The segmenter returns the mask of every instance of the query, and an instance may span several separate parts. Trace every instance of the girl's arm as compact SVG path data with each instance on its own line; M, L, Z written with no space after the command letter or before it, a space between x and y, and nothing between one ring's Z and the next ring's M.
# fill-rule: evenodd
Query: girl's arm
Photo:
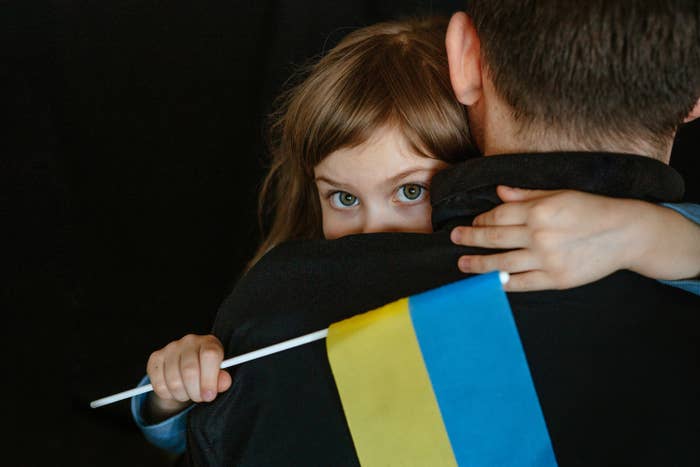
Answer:
M654 204L635 200L612 198L569 190L557 191L525 190L499 186L498 192L503 204L477 217L471 227L456 227L452 233L452 241L461 245L512 250L504 253L480 256L461 256L458 265L463 272L479 273L495 270L511 272L511 279L505 288L509 291L527 291L571 288L597 280L621 269L627 269L652 278L663 280L700 279L700 225L689 220L675 210Z

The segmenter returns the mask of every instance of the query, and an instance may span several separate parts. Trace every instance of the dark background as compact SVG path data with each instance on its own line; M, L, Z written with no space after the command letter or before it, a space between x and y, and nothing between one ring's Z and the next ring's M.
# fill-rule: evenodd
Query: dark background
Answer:
M8 123L3 126L1 175L5 266L9 271L3 293L8 300L3 348L10 370L8 407L13 435L9 457L19 465L168 465L172 460L145 441L131 420L128 400L95 410L88 408L89 401L133 387L143 374L149 353L188 332L207 333L218 306L234 284L259 240L255 209L258 186L264 170L264 119L281 87L298 65L333 46L344 34L357 27L407 14L431 12L449 15L460 8L462 1L204 1L102 0L3 3L0 11L2 51L0 74ZM680 131L671 162L687 179L687 200L699 202L700 124L694 123Z

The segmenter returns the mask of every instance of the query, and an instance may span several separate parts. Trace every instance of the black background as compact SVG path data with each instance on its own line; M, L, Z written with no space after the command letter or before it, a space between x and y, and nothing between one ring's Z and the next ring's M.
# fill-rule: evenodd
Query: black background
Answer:
M145 442L130 418L127 401L92 410L89 401L133 387L143 374L149 353L188 332L207 333L218 306L236 280L259 240L255 207L258 186L264 170L264 119L281 87L298 65L333 46L344 34L357 27L407 14L430 12L448 14L460 9L461 1L199 1L107 0L4 3L1 8L2 87L8 123L3 125L1 174L5 266L9 270L3 294L8 300L3 348L10 369L8 406L13 435L9 455L19 465L168 465L172 460ZM699 172L700 124L693 123L680 131L671 162L687 179L687 200L700 202Z

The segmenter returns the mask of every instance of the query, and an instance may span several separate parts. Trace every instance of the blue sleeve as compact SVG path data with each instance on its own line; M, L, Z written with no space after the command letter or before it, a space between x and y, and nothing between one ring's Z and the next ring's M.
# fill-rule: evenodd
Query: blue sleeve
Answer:
M133 419L142 432L145 438L152 444L173 454L181 454L185 451L186 445L186 431L187 413L192 409L193 405L173 416L159 423L150 425L146 424L143 418L143 406L149 394L145 393L131 398L131 410ZM149 379L146 375L140 382L138 386L149 384Z
M664 203L663 205L680 213L680 214L698 224L700 224L700 205L691 203ZM692 279L672 281L659 281L666 284L686 290L697 295L700 295L700 278L696 279Z

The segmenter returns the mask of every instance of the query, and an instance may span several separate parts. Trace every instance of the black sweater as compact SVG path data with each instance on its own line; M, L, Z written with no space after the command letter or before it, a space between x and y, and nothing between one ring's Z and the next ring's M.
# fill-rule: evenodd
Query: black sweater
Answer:
M510 302L559 465L700 465L700 391L698 372L700 333L700 297L627 271L620 271L592 284L568 290L509 294ZM457 258L463 253L487 251L454 246L449 239L449 227L469 220L499 203L494 190L498 182L526 188L568 188L615 196L656 201L678 201L683 193L683 181L673 169L659 162L638 156L610 154L577 153L497 156L472 160L437 175L432 187L434 234L404 234L396 233L357 235L331 241L293 241L273 249L242 279L220 308L213 330L225 345L228 357L327 327L332 323L390 302L464 277L456 268ZM212 403L199 405L189 414L187 459L191 465L244 466L340 466L359 465L326 357L324 342L320 341L247 363L233 370L233 387Z

